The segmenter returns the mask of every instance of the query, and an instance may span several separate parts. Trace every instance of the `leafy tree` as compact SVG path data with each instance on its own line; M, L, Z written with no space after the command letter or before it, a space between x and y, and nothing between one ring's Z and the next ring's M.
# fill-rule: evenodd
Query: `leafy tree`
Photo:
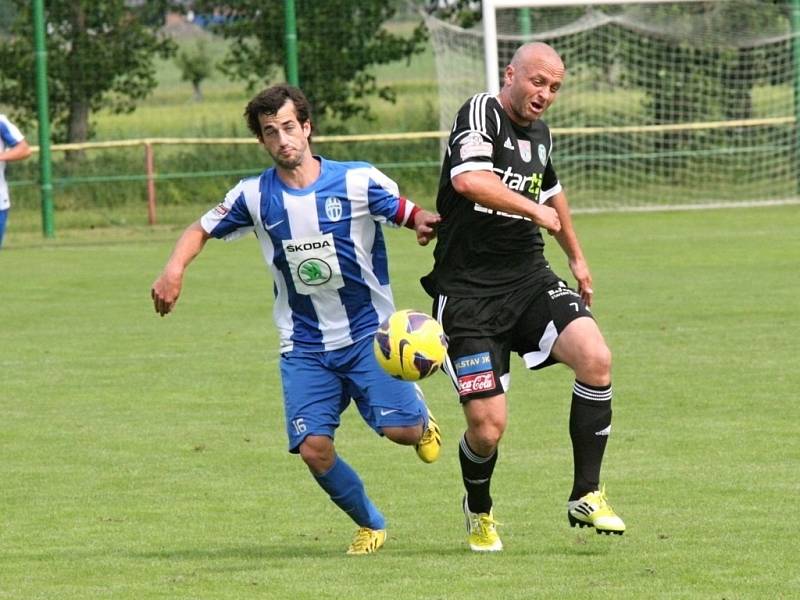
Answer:
M467 29L471 28L479 24L481 17L481 2L474 0L451 0L447 1L437 0L427 0L424 4L424 8L430 13L435 15L438 19L452 23L460 27Z
M210 76L213 66L213 62L208 52L207 46L204 40L200 39L197 43L195 50L191 52L184 50L179 53L176 59L176 62L181 72L181 77L183 81L187 81L191 83L193 87L195 100L200 101L203 99L201 88L202 82Z
M166 59L174 54L175 46L172 41L157 34L152 25L170 4L170 0L152 0L144 3L137 10L123 0L45 0L45 7L49 105L53 136L56 141L83 142L92 137L90 115L104 107L115 113L132 112L137 101L147 96L156 86L154 59L157 55ZM12 27L12 37L0 45L0 103L12 106L16 117L21 123L29 125L35 119L36 111L34 41L32 16L28 0L12 0L17 9L17 17Z
M379 85L370 67L408 58L422 51L426 34L422 22L406 37L391 33L382 25L396 13L396 3L383 0L296 0L299 78L301 87L309 98L318 116L336 115L344 119L360 116L366 118L371 116L367 97L375 95L393 102L396 95L391 87ZM274 79L285 63L284 24L283 2L258 0L239 0L226 3L224 21L213 29L231 41L229 52L222 61L221 68L230 78L247 81L249 89ZM200 0L194 4L197 13L213 13L220 6L216 2Z
M13 22L17 12L17 9L11 0L0 0L0 37L7 33L10 27Z

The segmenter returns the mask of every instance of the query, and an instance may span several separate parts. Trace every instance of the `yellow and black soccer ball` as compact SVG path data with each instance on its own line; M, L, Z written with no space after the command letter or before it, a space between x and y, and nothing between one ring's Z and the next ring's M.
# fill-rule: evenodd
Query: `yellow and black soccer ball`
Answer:
M391 315L380 325L374 337L373 345L376 358L380 366L392 377L410 381L416 381L429 376L437 371L445 360L447 352L447 340L441 325L427 314L414 310L399 310Z

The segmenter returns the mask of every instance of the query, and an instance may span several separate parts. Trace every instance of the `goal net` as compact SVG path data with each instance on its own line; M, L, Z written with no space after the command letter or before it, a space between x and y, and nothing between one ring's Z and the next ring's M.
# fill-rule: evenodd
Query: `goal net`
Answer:
M497 81L487 84L484 56L484 33L480 21L472 29L432 15L426 17L434 48L439 88L441 128L449 131L458 108L469 96L496 86L515 49L526 41L543 41L553 46L563 58L568 72L558 99L544 117L554 134L554 164L573 207L579 210L655 209L677 207L797 202L798 198L798 137L797 122L798 70L790 4L761 0L729 0L718 2L669 2L501 9L494 12L496 27Z

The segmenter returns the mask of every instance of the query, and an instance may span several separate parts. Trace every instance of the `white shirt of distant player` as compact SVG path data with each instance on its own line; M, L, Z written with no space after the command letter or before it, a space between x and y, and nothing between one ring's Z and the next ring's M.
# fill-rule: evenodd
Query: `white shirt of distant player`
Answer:
M8 148L12 148L22 141L24 137L16 126L8 120L4 114L0 114L0 151L4 151ZM7 210L10 206L10 198L7 183L5 177L5 161L0 161L0 210Z
M296 293L308 297L314 308L316 323L307 315L293 313L289 300L290 290L283 271L274 265L276 250L269 232L281 231L282 221L263 224L261 206L263 194L261 177L243 180L227 194L221 207L232 207L238 198L244 198L255 226L240 228L225 236L226 240L237 239L253 230L256 234L265 260L272 274L276 290L273 316L280 335L280 352L291 351L295 346L292 338L300 319L306 328L315 327L321 335L321 350L331 350L346 347L375 331L361 332L354 340L352 323L338 291L346 284L332 234L321 232L316 197L318 187L323 187L333 179L323 175L326 180L319 186L314 184L297 193L283 185L280 190L280 199L286 212L291 238L282 238L282 246ZM358 268L347 278L368 286L372 306L379 324L395 310L390 284L381 284L373 268L373 249L376 239L375 222L386 223L387 217L369 213L369 183L377 184L393 196L400 197L396 183L374 167L347 168L342 192L350 206L350 224L349 237L353 244ZM200 223L209 233L225 216L218 207L205 214ZM309 264L309 277L302 277L302 267ZM414 204L406 200L406 209L409 213ZM324 161L326 170L334 161ZM271 191L273 196L279 189L276 185Z

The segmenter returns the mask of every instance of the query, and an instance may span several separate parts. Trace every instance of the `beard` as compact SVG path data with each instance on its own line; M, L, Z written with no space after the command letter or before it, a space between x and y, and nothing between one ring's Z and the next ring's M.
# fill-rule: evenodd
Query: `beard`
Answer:
M296 155L288 157L281 156L280 154L272 156L274 163L283 169L290 170L295 168L302 164L305 155L305 151L299 151Z

